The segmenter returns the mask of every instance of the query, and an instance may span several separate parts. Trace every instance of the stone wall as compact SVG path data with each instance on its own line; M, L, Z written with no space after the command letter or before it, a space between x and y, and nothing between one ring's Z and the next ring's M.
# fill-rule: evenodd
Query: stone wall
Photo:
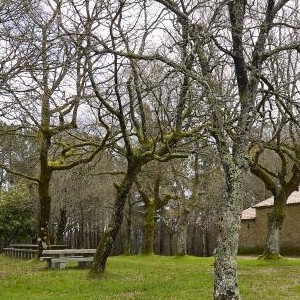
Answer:
M266 238L267 232L267 219L272 207L257 207L256 210L256 218L248 220L242 220L240 235L239 246L239 253L252 253L261 254L263 250ZM300 254L300 204L290 204L285 208L286 217L283 223L283 227L281 233L281 246L280 244L282 254Z

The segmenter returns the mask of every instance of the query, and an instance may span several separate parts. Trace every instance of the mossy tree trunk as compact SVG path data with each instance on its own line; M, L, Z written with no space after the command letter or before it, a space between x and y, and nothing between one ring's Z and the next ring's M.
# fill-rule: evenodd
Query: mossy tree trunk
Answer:
M155 199L151 197L150 196L145 203L145 218L144 237L145 239L143 249L143 253L146 254L153 254L154 252L154 248L153 250L154 244L154 238L155 220L156 206Z
M144 231L143 229L144 237L144 242L142 248L142 253L145 254L153 254L154 252L154 240L155 220L155 216L157 208L157 202L155 198L147 193L142 189L140 184L136 181L140 195L145 206L144 219Z
M126 224L127 222L126 231L126 237L125 252L128 256L129 255L131 254L132 242L131 238L132 234L132 212L134 204L133 202L134 198L134 197L133 193L130 192L128 196L128 212L126 218Z
M40 167L40 172L38 186L39 203L38 218L37 238L38 244L38 257L41 257L43 249L46 249L48 244L50 244L49 227L51 208L50 183L53 170L48 166L48 155L51 144L51 136L48 131L49 125L49 102L47 98L43 99L42 113L43 117L42 122L44 130L39 133L39 145Z
M280 258L280 234L285 216L285 208L287 201L291 194L299 188L300 180L300 167L299 169L300 151L298 141L294 141L289 147L289 158L294 160L291 170L291 172L288 172L288 165L290 162L282 150L280 144L275 148L271 144L270 149L267 144L263 148L258 145L253 145L249 152L251 154L252 158L250 162L250 166L251 172L261 179L264 183L266 188L273 194L274 202L272 210L268 216L268 228L264 250L264 252L260 258L265 259L273 259ZM265 149L275 151L279 158L280 165L276 173L271 171L268 167L261 164L259 160L260 156L263 154Z
M269 214L268 219L268 232L264 251L263 258L268 259L273 259L280 258L280 234L283 222L285 216L283 206L282 208L276 209L275 209Z
M160 171L154 180L153 189L150 188L150 191L144 190L138 180L136 180L136 184L138 188L139 193L143 202L145 206L144 223L144 242L142 250L144 254L154 254L154 244L155 222L156 212L164 206L170 200L172 196L166 194L162 199L160 196L160 187L162 178Z
M243 192L244 190L244 184L243 180L244 175L242 170L236 166L226 169L226 182L227 190L225 195L223 211L219 219L217 233L217 241L214 272L215 277L214 288L214 300L227 300L231 299L238 300L240 299L237 276L237 263L236 259L237 255L240 225L243 200L244 196Z
M179 220L178 223L176 231L176 250L175 254L179 256L182 256L187 254L187 240L188 222L188 218L189 210L185 209L184 210L181 215Z
M123 218L123 212L126 201L130 190L133 184L137 174L141 171L141 165L139 161L133 159L128 164L126 173L120 185L116 187L116 196L114 204L113 209L112 217L107 229L104 234L98 247L96 252L94 262L91 270L92 274L98 275L102 275L104 273L108 257L110 254L115 240L122 224Z
M50 211L51 209L51 198L49 192L49 182L41 182L43 183L39 183L39 204L40 208L39 209L38 224L38 228L37 232L38 236L38 257L40 257L44 248L45 250L50 243L49 230Z
M57 229L56 238L56 243L59 245L63 245L64 243L64 234L67 224L68 219L67 216L67 210L65 207L60 209L60 217Z
M285 216L285 207L288 197L291 192L287 194L285 192L281 187L279 194L278 192L274 197L274 204L271 212L268 216L268 229L265 246L263 254L261 258L268 259L276 259L281 258L280 253L280 234L283 223Z

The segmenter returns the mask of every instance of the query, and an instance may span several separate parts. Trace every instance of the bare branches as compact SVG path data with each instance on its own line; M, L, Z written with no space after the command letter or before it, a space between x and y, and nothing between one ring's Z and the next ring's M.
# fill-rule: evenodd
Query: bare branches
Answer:
M23 178L25 178L29 180L34 181L38 183L40 182L39 178L38 177L30 176L28 174L14 170L7 166L3 164L0 164L0 168L3 169L11 174L22 177Z
M171 11L176 14L178 18L178 23L179 21L182 25L186 25L186 24L188 21L188 16L182 11L180 9L176 3L175 1L169 0L156 0L156 2L160 3L170 10Z

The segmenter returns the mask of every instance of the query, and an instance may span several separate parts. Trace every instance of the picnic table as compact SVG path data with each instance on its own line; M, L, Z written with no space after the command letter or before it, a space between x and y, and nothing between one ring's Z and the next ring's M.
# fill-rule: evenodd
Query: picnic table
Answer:
M12 244L2 250L7 256L15 258L30 259L35 258L37 255L38 244ZM68 246L64 245L49 245L49 248L54 249L64 249Z
M52 268L65 269L67 264L70 262L77 262L79 267L82 268L92 264L94 257L95 252L96 254L96 249L63 249L57 250L59 249L55 250L43 250L41 259L42 261L46 261L47 263L48 268Z

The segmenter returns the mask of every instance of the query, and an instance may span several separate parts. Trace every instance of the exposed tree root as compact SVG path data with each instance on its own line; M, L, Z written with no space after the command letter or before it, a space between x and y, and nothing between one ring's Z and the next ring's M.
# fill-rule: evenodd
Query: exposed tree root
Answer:
M264 260L278 260L283 259L283 255L282 257L279 253L265 253L261 255L257 258L259 259Z

